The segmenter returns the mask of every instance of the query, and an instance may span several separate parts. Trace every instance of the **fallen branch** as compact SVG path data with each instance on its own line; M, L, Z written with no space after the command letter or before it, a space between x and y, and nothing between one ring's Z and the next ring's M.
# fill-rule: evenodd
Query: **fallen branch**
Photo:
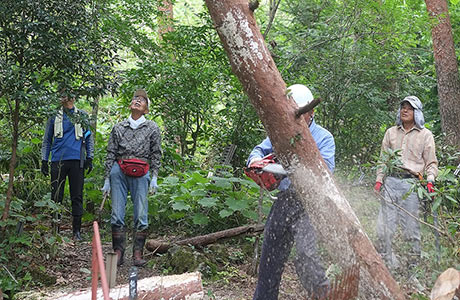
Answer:
M245 233L249 233L262 232L264 228L263 224L256 225L242 226L221 231L205 235L199 236L177 241L178 242L166 242L158 240L148 240L146 243L146 249L152 252L157 253L163 253L167 252L169 248L173 247L175 245L191 245L197 247L202 247L215 242L221 239L226 238L237 236Z

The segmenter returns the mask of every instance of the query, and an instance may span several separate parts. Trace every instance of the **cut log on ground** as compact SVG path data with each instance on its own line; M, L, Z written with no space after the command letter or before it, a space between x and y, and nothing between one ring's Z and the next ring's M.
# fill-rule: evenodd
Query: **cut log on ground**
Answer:
M177 300L181 299L194 300L203 299L204 293L201 279L201 275L198 271L193 273L186 273L178 275L163 276L159 276L142 279L137 282L137 299L150 300L165 299L172 299ZM91 289L88 290L64 294L46 295L42 293L30 294L25 297L19 299L26 300L85 300L92 299L91 293ZM111 289L109 295L111 299L125 300L129 300L129 284L124 284ZM104 299L101 287L97 293L97 299Z
M288 171L288 175L312 222L320 239L335 262L346 269L354 263L360 263L360 299L404 299L405 297L362 228L359 221L348 202L335 184L333 177L322 158L304 119L296 117L297 106L287 95L286 86L268 50L248 4L248 0L204 0L207 6L217 31L229 58L233 73L237 76L250 100L257 112L273 145L276 154L284 168Z
M453 268L450 268L445 271L438 277L432 290L430 296L430 300L452 300L456 294L460 292L460 271Z
M197 247L202 247L216 242L224 238L228 238L240 235L246 233L262 232L264 229L264 225L252 225L248 226L242 226L225 230L201 236L186 239L175 242L166 242L158 240L148 240L146 243L146 249L152 252L161 254L166 252L175 245L189 245Z

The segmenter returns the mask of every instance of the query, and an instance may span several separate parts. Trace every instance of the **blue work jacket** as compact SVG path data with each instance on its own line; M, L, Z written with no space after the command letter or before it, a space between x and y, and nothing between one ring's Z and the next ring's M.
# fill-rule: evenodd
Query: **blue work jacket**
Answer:
M333 136L330 132L319 125L316 124L314 120L313 120L309 128L313 138L316 143L321 155L322 156L331 172L333 172L335 167L335 144ZM259 144L260 145L255 146L248 157L247 164L255 157L263 157L269 154L274 152L270 139L268 137ZM282 191L287 190L291 183L288 177L282 180L278 188L278 189Z

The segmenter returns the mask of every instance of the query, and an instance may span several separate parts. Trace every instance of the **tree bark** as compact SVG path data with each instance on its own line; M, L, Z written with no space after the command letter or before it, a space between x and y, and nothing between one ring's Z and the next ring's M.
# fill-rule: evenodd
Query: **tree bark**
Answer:
M174 30L173 25L173 4L168 0L163 0L159 5L159 9L162 13L158 20L159 28L159 36L160 38L166 33L170 32Z
M9 210L13 195L14 180L15 168L17 160L17 150L19 135L19 114L20 104L19 100L15 100L14 103L15 105L12 118L13 123L12 128L12 140L11 151L12 149L11 157L9 165L9 178L4 210L2 216L2 221L6 221L9 216Z
M346 269L355 262L360 263L360 299L404 299L404 295L391 275L360 225L359 221L345 198L335 185L333 178L320 154L303 118L296 118L295 113L297 108L294 102L286 97L286 86L272 59L246 0L205 0L206 4L228 56L234 73L239 79L252 104L256 110L274 147L277 156L288 172L293 185L309 215L319 237L334 260Z
M445 0L425 0L428 12L433 24L432 33L433 48L436 72L441 118L441 126L443 131L447 136L448 143L452 145L460 146L460 83L457 60L453 41L452 28L449 15L447 1Z
M251 226L243 226L213 233L207 235L199 236L182 240L175 242L165 242L157 240L148 240L146 243L146 249L152 252L157 253L164 253L168 251L168 249L175 245L191 245L197 247L202 247L212 243L216 242L221 239L233 237L244 233L251 232L260 232L264 230L264 225L255 225Z

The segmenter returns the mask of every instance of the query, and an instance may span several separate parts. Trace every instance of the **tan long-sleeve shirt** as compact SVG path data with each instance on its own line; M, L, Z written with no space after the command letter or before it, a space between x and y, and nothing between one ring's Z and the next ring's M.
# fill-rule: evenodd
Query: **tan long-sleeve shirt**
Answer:
M436 157L434 140L432 132L425 128L421 129L414 127L407 131L406 131L402 125L389 128L386 132L382 142L381 153L389 149L395 150L399 149L401 150L400 154L403 168L408 170L415 174L419 173L426 175L427 181L434 181L434 180L438 173L438 161ZM382 182L385 175L383 167L379 167L377 170L376 182Z

